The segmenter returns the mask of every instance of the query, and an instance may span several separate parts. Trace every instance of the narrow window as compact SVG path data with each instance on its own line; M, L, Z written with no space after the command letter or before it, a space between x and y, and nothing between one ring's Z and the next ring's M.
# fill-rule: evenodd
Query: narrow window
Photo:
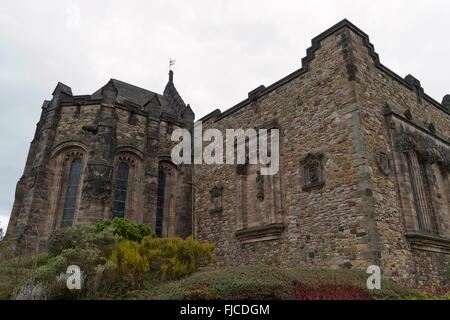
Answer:
M433 199L432 190L432 182L430 181L431 177L431 168L428 168L428 164L424 162L419 162L421 177L423 186L425 198L426 211L430 224L430 229L429 231L435 234L438 234L437 220L435 215Z
M128 183L129 169L129 165L124 162L120 162L118 166L117 172L116 181L115 195L113 205L113 216L116 217L123 218L125 214L125 209L127 193Z
M314 162L316 163L311 163L308 168L309 183L311 183L311 184L319 182L319 168L318 163Z
M418 192L419 192L416 182L412 166L413 166L412 161L410 154L407 151L405 154L410 181L413 199L414 208L416 213L416 217L418 225L419 230L424 230L423 212L422 212L419 200L419 196Z
M162 236L162 232L164 213L164 205L166 174L161 170L159 171L158 180L157 201L157 211L156 216L155 231L157 236L160 237Z
M69 227L73 225L73 221L76 207L77 197L79 186L82 168L82 159L75 159L72 163L70 169L67 188L65 199L63 215L62 226L65 227Z
M136 125L137 124L137 120L135 112L131 111L128 118L128 124L132 125Z
M75 108L74 114L74 118L77 119L81 118L80 117L81 111L81 105L79 104L77 104Z

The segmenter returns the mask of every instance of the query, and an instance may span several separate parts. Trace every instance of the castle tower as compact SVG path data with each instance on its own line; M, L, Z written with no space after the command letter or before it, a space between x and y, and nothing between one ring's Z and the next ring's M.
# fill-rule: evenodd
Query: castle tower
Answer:
M7 239L14 241L18 250L24 252L33 252L43 246L53 230L82 223L92 223L102 218L124 217L138 223L143 223L153 229L161 236L187 236L191 234L192 222L192 169L188 165L178 166L172 163L170 156L172 131L178 128L193 129L194 114L189 106L185 104L174 85L172 70L163 95L158 94L112 78L105 86L90 95L73 95L70 87L60 83L55 88L52 99L44 102L41 115L29 152L24 172L18 183L7 235Z

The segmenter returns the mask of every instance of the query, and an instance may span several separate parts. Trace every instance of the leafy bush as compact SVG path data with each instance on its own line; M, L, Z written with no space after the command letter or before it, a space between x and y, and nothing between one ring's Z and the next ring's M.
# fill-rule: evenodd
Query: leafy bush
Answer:
M212 260L212 252L214 248L214 244L199 242L190 237L184 240L180 238L157 238L147 237L142 240L140 247L141 254L150 264L150 270L158 277L163 280L172 279L177 279L190 274L196 271L201 263Z
M70 299L89 298L94 299L118 297L131 289L138 288L145 278L156 280L167 279L175 279L195 272L200 264L205 259L212 259L213 245L200 243L190 238L183 240L178 238L162 239L156 238L150 229L142 225L136 225L124 219L102 220L94 225L80 225L55 231L50 237L48 243L48 255L36 262L28 262L24 259L20 259L21 266L26 270L13 287L14 291L13 297L24 299L46 298L51 299ZM66 285L67 277L66 272L69 265L79 266L81 270L83 283L82 290L68 290ZM7 290L11 291L11 285Z
M117 219L111 220L102 220L95 224L85 224L57 230L49 236L48 247L49 256L40 263L38 267L28 272L27 276L21 277L21 284L16 286L15 297L26 297L33 299L41 292L46 298L53 299L101 298L114 296L128 289L130 283L134 286L136 278L126 278L125 282L116 274L133 275L145 274L149 270L135 269L127 270L125 267L128 262L135 263L131 256L126 254L130 252L129 244L136 244L145 237L154 237L153 232L143 225L136 225L125 219ZM66 286L66 271L69 265L76 265L80 267L84 284L82 290L68 290ZM112 253L115 248L115 257L117 264L107 261L107 257L112 257ZM122 266L121 270L117 270L117 265Z
M14 255L0 263L0 300L5 299L10 299L14 297L14 293L16 288L20 286L30 275L36 268L45 264L48 259L48 255L45 253L37 255L26 257L13 257Z
M50 235L48 243L48 250L51 255L57 255L66 249L95 249L99 250L101 256L105 257L110 255L114 247L122 240L140 241L145 237L153 237L154 233L148 228L141 224L134 224L127 219L115 218L111 220L102 219L95 224L85 224L57 230Z
M122 239L110 229L106 228L98 232L96 226L86 224L84 225L79 225L68 228L58 229L50 235L48 242L48 251L50 255L55 256L61 254L64 250L71 249L95 249L99 251L100 255L104 256L108 256L117 243Z
M184 240L179 238L155 238L150 236L143 239L140 243L132 241L123 241L116 246L109 259L112 264L116 265L121 278L129 284L131 288L136 288L145 277L162 280L171 279L177 279L195 272L204 260L210 260L212 256L213 245L196 241L190 237Z
M100 220L96 224L96 228L97 232L101 232L107 229L111 229L112 233L118 236L124 240L128 240L140 242L143 238L148 237L155 237L154 232L143 224L135 224L130 221L126 219L120 218L115 218L111 220L105 219Z
M49 257L45 264L38 266L23 282L16 294L16 298L21 298L28 297L32 298L36 295L34 292L36 288L45 295L45 298L52 299L77 299L81 297L95 296L95 288L92 287L90 280L95 278L97 265L106 262L105 258L101 257L97 249L72 248L64 249L59 255ZM66 272L69 265L75 265L79 266L82 272L82 278L84 285L81 290L68 290L66 286L67 277Z
M128 283L129 283L133 289L139 281L143 279L144 275L149 271L149 262L146 258L141 255L140 250L140 246L138 242L126 240L119 243L112 253L109 261L116 265L118 270Z

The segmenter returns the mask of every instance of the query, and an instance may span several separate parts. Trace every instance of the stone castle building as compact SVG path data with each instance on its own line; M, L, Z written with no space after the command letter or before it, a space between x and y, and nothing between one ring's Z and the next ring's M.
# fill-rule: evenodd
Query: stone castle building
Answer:
M174 87L172 72L163 96L113 79L91 96L73 96L68 86L58 83L51 101L46 101L31 147L24 174L18 184L8 235L23 246L28 242L44 242L52 230L77 223L91 222L101 218L126 217L154 228L160 236L186 236L192 232L197 239L216 243L217 265L261 264L296 267L304 266L339 267L366 269L371 264L378 264L385 275L412 285L437 284L443 281L450 255L450 95L445 96L441 104L428 96L417 79L410 75L403 79L382 64L367 35L346 19L314 38L300 69L267 87L261 86L250 92L245 100L224 112L217 110L202 118L203 129L264 128L280 130L280 170L275 176L260 176L261 165L174 165L170 160L170 134L175 127L193 128L194 113L186 106Z
M171 162L171 132L177 128L193 129L194 114L190 106L185 104L175 88L171 71L169 81L162 95L113 79L92 95L74 96L69 87L61 83L56 86L51 101L44 101L42 112L30 150L23 175L17 185L16 195L8 230L8 238L14 239L20 248L28 251L44 245L50 233L55 229L81 223L94 222L102 218L125 217L153 228L159 236L187 236L192 234L192 167L183 165L177 166Z

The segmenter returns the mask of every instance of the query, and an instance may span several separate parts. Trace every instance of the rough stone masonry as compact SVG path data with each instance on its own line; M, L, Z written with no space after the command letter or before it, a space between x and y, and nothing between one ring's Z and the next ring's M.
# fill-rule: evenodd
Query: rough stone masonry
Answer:
M43 246L51 230L75 224L92 222L101 218L124 217L150 226L161 236L186 236L192 233L197 239L216 243L217 265L263 264L285 267L320 267L365 269L370 265L379 265L384 275L405 284L416 286L442 285L450 255L450 94L439 103L425 93L419 80L410 75L403 79L382 64L367 35L347 20L343 20L312 40L301 68L268 87L261 86L250 92L245 100L224 112L217 110L202 118L203 129L278 129L280 133L280 171L274 176L261 176L259 164L219 165L175 165L170 159L171 133L176 128L193 129L195 113L183 101L173 85L173 72L162 95L113 79L93 95L73 96L70 88L60 83L55 89L52 101L45 101L23 174L18 184L7 237L15 242L18 250L35 250Z

